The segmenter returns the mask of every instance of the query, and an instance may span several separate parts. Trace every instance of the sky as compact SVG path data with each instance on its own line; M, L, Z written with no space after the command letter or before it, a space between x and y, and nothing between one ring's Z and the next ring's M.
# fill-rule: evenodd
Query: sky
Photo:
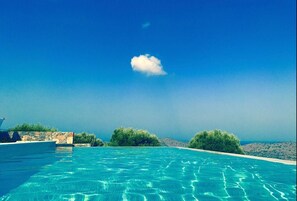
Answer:
M22 123L40 123L57 128L62 131L86 132L93 133L105 140L109 140L114 129L120 127L131 127L148 130L162 138L169 137L180 140L190 140L198 131L217 129L225 130L236 135L240 140L279 141L296 141L296 0L262 0L197 0L179 1L157 0L125 0L30 0L26 1L14 0L0 2L0 117L6 118L1 128L9 128Z

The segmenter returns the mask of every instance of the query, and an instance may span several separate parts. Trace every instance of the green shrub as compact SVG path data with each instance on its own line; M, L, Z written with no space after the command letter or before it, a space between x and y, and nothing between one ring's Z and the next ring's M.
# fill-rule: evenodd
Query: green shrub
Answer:
M74 144L79 144L88 143L92 145L90 146L103 146L104 144L102 140L98 138L93 134L89 134L85 132L77 134L74 135Z
M160 146L160 143L158 139L155 135L149 133L148 131L144 130L138 130L131 128L117 128L119 129L115 129L111 138L109 145L112 146Z
M52 128L44 126L38 123L39 124L34 124L22 123L24 124L17 125L14 127L9 129L9 131L31 131L48 132L56 132L57 130L56 128Z
M240 146L240 142L238 138L234 135L224 131L218 130L213 130L211 131L203 131L198 133L190 140L189 145L190 148L194 148L208 150L226 152L230 153L245 154Z

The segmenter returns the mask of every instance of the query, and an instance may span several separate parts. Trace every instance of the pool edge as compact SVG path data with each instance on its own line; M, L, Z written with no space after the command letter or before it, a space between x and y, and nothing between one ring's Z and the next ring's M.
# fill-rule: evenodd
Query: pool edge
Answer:
M281 163L287 165L295 165L296 167L296 161L285 160L273 158L260 157L258 156L245 155L230 153L214 151L198 149L183 147L175 147L179 149L192 150L190 151L204 152L208 153L217 154L225 155L238 157L247 158L259 160L269 161L270 162Z

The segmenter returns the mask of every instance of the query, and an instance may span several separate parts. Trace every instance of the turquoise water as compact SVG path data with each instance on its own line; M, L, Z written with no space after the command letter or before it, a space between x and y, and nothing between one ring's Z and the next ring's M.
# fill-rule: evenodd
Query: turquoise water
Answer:
M24 179L13 185L13 188L2 195L2 200L24 201L29 200L110 200L114 201L121 200L150 200L154 201L163 200L277 200L295 200L296 194L296 166L236 157L197 152L189 150L182 150L174 148L61 148L54 153L48 153L27 157L23 156L9 161L2 161L0 179L7 175L25 175ZM0 180L0 185L2 186L14 181L14 179L8 180L7 176L6 181ZM10 164L8 169L6 164Z

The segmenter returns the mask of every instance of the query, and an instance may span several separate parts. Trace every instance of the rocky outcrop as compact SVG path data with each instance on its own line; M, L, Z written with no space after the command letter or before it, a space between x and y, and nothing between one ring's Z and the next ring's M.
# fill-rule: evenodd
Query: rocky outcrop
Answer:
M178 147L187 147L188 145L188 144L183 142L168 138L162 138L164 139L160 139L161 145L163 146Z

